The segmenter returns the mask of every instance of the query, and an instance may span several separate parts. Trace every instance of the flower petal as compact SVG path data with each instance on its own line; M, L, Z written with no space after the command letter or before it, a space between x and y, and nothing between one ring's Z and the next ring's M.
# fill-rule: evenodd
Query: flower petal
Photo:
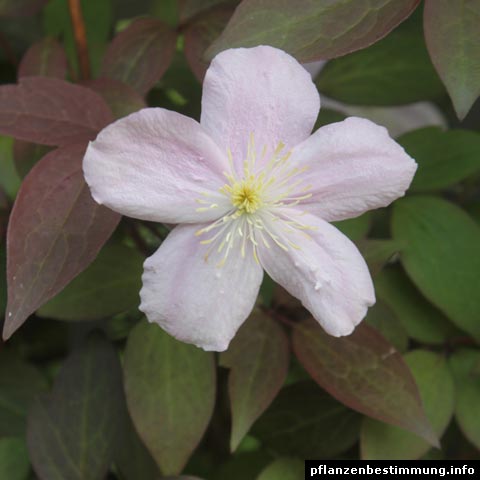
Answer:
M222 351L226 349L237 330L250 313L255 303L263 275L263 270L254 260L253 253L243 258L236 252L231 252L222 268L217 266L217 260L211 257L206 262L205 257L207 248L194 233L203 226L195 225L180 225L173 230L155 254L146 260L144 266L143 287L140 293L142 302L140 308L151 322L156 322L170 334L181 341L192 343L206 350Z
M269 249L262 244L259 245L258 254L261 264L272 279L284 287L289 293L298 298L328 333L334 336L342 336L350 334L358 323L365 317L368 307L376 303L372 280L366 263L357 248L350 240L334 227L326 222L310 214L304 214L294 209L285 209L284 214L287 218L309 226L309 230L290 229L286 230L281 228L282 221L273 222L268 226L279 238L280 243L287 245L291 242L296 244L296 248L289 247L287 252L271 241Z
M171 223L207 221L221 217L229 208L226 198L217 191L226 183L222 173L229 167L226 158L197 122L178 113L158 108L145 109L121 119L105 128L89 146L85 155L83 165L85 177L95 200L122 214L140 219ZM198 211L202 206L196 199L206 200L204 211ZM206 209L210 204L218 204L216 208Z
M311 184L312 197L302 202L302 208L328 221L340 220L355 217L368 210L386 206L396 199L404 195L412 180L417 167L415 161L405 153L404 149L390 138L386 129L375 124L368 120L355 117L351 117L343 121L322 127L303 143L295 148L290 160L295 165L308 168L303 177L303 185Z
M318 92L308 73L293 57L278 49L266 45L247 49L243 48L225 50L214 58L205 76L203 90L201 124L223 151L231 150L239 172L246 157L249 138L253 132L256 147L260 153L266 145L270 154L282 141L288 149L303 141L310 135L319 111L320 103Z

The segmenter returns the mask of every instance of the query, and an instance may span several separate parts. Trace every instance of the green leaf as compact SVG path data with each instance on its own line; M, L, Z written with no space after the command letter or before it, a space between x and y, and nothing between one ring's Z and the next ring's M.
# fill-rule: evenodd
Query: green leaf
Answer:
M23 361L12 353L3 350L0 354L0 437L7 436L24 436L26 427L26 418L28 410L35 396L46 389L47 385L46 380L34 366Z
M480 323L477 316L480 311L480 283L477 278L480 267L480 226L458 207L440 198L424 196L416 196L397 201L394 206L392 221L393 236L405 245L402 251L401 260L409 276L425 296L438 307L459 327L480 339Z
M376 276L383 268L388 261L397 253L401 250L402 246L400 242L389 239L366 239L359 242L359 249L367 263L372 276Z
M156 480L160 477L160 473L154 461L145 446L141 441L136 431L130 418L125 403L120 424L120 433L115 444L114 461L122 475L122 480Z
M405 360L412 372L419 388L423 404L428 417L437 435L441 437L449 423L453 414L454 404L454 387L452 378L444 358L432 352L420 350L416 350L405 355ZM417 459L423 455L430 449L430 445L424 440L410 433L397 427L385 424L375 420L366 418L362 426L361 439L361 453L363 459Z
M99 319L123 312L135 307L139 304L139 295L144 258L137 250L121 245L110 245L103 248L93 263L51 300L41 307L37 312L39 316L65 320L88 320Z
M127 403L134 424L140 436L164 474L173 475L180 473L192 452L198 444L210 420L215 402L215 370L213 354L205 352L193 346L175 340L162 330L158 325L142 322L132 330L129 337L125 354L124 372Z
M242 326L231 343L229 349L220 355L220 364L230 369L229 380L229 392L232 415L231 450L235 450L254 422L270 404L281 388L288 373L289 353L288 338L280 325L264 313L255 311Z
M243 480L256 478L260 473L272 459L271 455L263 451L254 451L252 452L238 453L229 457L219 468L216 468L214 473L212 476L212 480Z
M94 72L97 71L104 53L107 41L111 32L112 22L112 0L93 1L89 0L81 0L81 5L86 31L87 42L90 61ZM69 10L68 3L64 0L50 0L44 11L44 31L50 36L63 38L63 42L70 64L78 71L78 60L76 52L76 47Z
M263 470L261 474L257 478L257 480L304 480L304 461L298 459L285 457L286 458L280 458L276 460Z
M322 105L314 127L313 132L325 125L332 123L343 121L348 116L341 112L334 109L326 108ZM347 220L341 222L337 222L338 224L349 221Z
M114 441L117 437L122 394L121 371L119 361L112 345L99 335L93 335L69 357L57 378L51 395L38 398L30 410L27 435L29 452L36 473L42 478L50 480L97 480L105 476L113 458Z
M411 191L429 191L441 189L459 182L480 171L480 134L472 131L460 130L443 131L432 126L405 134L397 140L418 163L418 168L410 188Z
M15 139L13 146L13 158L16 171L22 179L26 177L35 164L43 158L52 149L50 147Z
M375 279L375 290L378 298L387 304L395 313L397 317L401 322L410 337L422 343L431 344L441 344L445 342L455 330L453 326L443 313L429 303L418 291L401 269L397 267L390 267L383 270Z
M375 329L384 336L386 340L392 344L398 352L403 352L407 350L408 344L408 336L403 326L392 309L382 302L377 300L377 302L373 306L369 308L367 315L364 321Z
M361 418L358 414L341 405L311 381L294 383L283 389L266 412L260 418L253 427L253 435L259 439L268 449L278 455L294 455L303 458L323 458L335 456L351 447L358 439L359 426Z
M300 0L293 2L285 0L243 0L220 37L209 49L206 55L210 59L223 50L236 47L251 47L259 45L270 45L286 51L304 63L316 60L336 57L368 46L386 35L397 25L410 15L418 4L418 0L385 0L381 2L358 2L358 0L346 0L341 2Z
M150 8L151 14L165 22L172 27L176 27L178 23L179 11L178 11L180 2L176 0L152 0L152 4Z
M367 235L369 230L371 226L372 218L371 212L366 212L358 217L336 222L332 222L338 229L353 241L357 241L363 238Z
M478 34L478 25L480 21L480 3L476 0L459 0L455 1L447 0L426 0L424 12L424 24L425 36L430 56L452 99L457 114L460 119L464 118L480 94L480 38Z
M335 60L328 62L316 80L320 92L337 100L351 104L366 105L395 105L411 103L417 101L436 98L444 94L444 88L431 63L424 43L421 23L416 14L413 18L403 24L384 39L368 48Z
M364 323L360 324L351 335L338 338L328 335L315 320L310 319L296 325L293 334L293 348L298 359L314 380L338 400L351 408L372 417L407 429L435 444L437 440L424 413L415 381L399 353L376 331Z
M472 349L463 349L454 353L449 360L449 365L453 374L456 386L456 394L455 417L463 433L476 447L480 449L480 417L478 414L478 410L480 403L480 351Z
M29 471L30 471L30 467L27 449L25 442L22 438L10 437L5 438L0 438L0 478L7 480L27 480Z
M0 136L0 185L10 199L14 199L21 184L21 180L16 171L13 161L13 154L12 150L13 142L13 138Z

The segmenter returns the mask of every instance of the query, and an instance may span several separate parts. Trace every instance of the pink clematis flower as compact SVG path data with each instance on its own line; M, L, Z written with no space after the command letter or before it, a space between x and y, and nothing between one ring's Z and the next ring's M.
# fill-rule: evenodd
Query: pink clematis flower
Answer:
M323 127L310 136L320 107L319 95L309 75L296 60L281 50L266 46L247 49L233 49L222 52L213 61L204 79L201 122L161 108L144 109L106 127L89 146L84 159L85 178L97 202L125 215L146 220L178 224L153 256L145 261L140 308L151 322L155 322L176 338L209 350L223 351L253 308L265 271L304 305L329 334L337 336L349 335L375 301L372 280L364 260L352 242L328 222L355 217L371 209L385 206L404 194L416 171L416 163L389 136L386 130L365 119L353 118Z

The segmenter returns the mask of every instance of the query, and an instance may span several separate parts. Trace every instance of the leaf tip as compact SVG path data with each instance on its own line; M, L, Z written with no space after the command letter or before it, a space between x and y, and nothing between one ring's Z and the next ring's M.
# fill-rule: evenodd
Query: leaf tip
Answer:
M425 440L433 447L440 449L441 445L438 436L433 429L428 419L425 417L422 423L418 424L413 431L420 436Z

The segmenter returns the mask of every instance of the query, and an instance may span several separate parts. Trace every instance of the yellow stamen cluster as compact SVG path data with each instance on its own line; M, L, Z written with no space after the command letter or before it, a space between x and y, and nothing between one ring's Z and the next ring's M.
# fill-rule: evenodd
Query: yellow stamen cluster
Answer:
M257 178L251 174L247 179L235 182L233 185L226 185L223 187L224 191L230 193L232 203L240 214L246 213L251 214L255 213L262 205L262 195L264 188L264 186L261 178Z
M235 168L232 153L228 151L230 172L224 174L228 182L219 191L228 198L232 206L232 210L208 226L197 231L195 235L200 236L213 231L213 235L199 243L211 245L205 256L207 262L214 247L218 253L224 252L224 256L217 266L222 266L234 245L239 242L241 256L245 257L247 245L251 245L254 258L258 263L257 250L260 241L266 248L270 248L269 239L283 249L300 248L287 238L283 241L272 229L273 224L280 221L281 231L288 234L293 230L300 231L312 229L297 220L287 217L284 213L278 217L277 210L286 207L292 207L312 196L308 191L312 186L302 186L302 180L295 180L306 168L293 167L288 164L291 152L281 155L285 144L279 143L270 160L264 163L267 147L263 148L261 155L261 171L256 171L256 150L252 133L248 143L247 157L243 165L243 175L239 178ZM198 203L210 206L197 208L197 212L219 207L216 203L211 203L206 199L198 199ZM210 195L205 193L206 198Z

